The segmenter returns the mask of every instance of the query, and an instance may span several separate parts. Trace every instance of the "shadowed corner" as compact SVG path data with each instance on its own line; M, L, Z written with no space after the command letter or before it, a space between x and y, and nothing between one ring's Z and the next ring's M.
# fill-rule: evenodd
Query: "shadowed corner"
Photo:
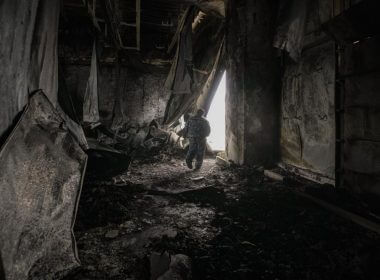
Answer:
M0 251L0 280L5 280L5 273L4 269L3 264L1 253Z

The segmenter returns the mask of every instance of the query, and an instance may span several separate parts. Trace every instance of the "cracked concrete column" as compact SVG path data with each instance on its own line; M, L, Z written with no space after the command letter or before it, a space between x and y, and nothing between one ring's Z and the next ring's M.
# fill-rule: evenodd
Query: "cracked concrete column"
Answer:
M276 54L276 50L272 47L277 11L277 0L240 0L234 1L228 0L227 7L226 37L227 43L227 85L226 108L226 150L228 159L240 164L257 164L270 165L276 162L279 148L280 76L280 68Z

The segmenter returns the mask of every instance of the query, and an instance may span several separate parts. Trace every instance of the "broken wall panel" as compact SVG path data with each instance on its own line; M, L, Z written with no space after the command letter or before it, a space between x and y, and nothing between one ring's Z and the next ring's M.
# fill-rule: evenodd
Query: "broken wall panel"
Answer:
M335 82L335 51L333 42L330 42L305 51L299 63L295 64L288 64L283 78L282 103L281 142L281 147L282 159L285 163L313 171L327 177L331 178L335 178L335 110L334 106Z
M16 127L0 152L0 249L6 280L39 279L57 279L65 273L79 265L73 230L78 201L86 165L87 156L76 139L80 139L81 135L74 135L61 111L56 111L47 97L40 92L32 96L29 104Z

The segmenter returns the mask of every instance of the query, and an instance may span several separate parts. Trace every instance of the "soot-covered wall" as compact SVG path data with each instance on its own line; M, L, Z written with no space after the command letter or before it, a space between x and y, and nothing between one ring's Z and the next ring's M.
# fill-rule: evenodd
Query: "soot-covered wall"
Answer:
M330 178L334 178L335 168L335 115L334 100L335 68L334 43L329 42L315 47L304 52L300 61L297 63L288 62L283 79L281 134L281 144L282 160L286 163L310 170L324 175Z
M379 94L380 90L380 83L379 85L380 74L378 70L380 66L380 57L379 53L380 41L380 36L378 35L371 38L359 41L354 44L346 45L340 54L339 76L342 80L342 86L340 92L341 97L343 101L341 136L345 140L341 143L342 157L343 160L342 165L341 180L345 187L356 192L365 193L374 193L380 196L380 98Z
M299 60L286 59L284 65L284 73L282 81L281 126L281 160L290 166L321 175L326 178L329 182L333 182L335 175L335 86L335 45L332 39L321 31L321 24L327 21L332 17L333 11L332 1L325 0L321 1L309 1L307 7L304 37Z
M152 120L162 118L164 115L167 101L169 97L169 92L164 87L167 72L149 73L144 73L132 68L121 67L120 72L120 81L116 65L104 65L100 67L99 82L99 106L100 118L103 123L111 125L115 105L119 106L123 108L123 112L122 116L116 116L123 118L122 122L140 125L149 124ZM69 93L76 99L78 104L82 104L87 82L90 72L90 67L86 65L65 65L63 68L66 86ZM80 114L81 107L76 109Z

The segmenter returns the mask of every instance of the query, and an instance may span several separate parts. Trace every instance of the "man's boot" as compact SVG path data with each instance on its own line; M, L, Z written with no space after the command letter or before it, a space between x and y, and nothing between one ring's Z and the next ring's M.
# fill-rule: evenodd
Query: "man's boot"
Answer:
M193 166L191 161L187 159L186 160L186 164L189 169L193 169Z
M202 163L196 162L195 166L195 170L200 170L200 169L202 165Z

